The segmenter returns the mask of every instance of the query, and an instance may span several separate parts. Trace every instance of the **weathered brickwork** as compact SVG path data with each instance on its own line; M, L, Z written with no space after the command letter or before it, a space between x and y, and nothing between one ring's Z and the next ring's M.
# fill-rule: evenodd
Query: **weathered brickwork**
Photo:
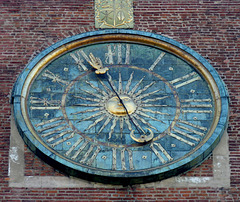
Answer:
M94 30L94 0L88 0L0 0L0 7L0 111L0 201L48 201L52 200L61 201L186 201L240 201L240 67L240 0L134 0L134 16L135 24L134 29L157 33L174 39L190 47L207 59L217 70L227 86L230 98L230 112L228 132L229 138L230 189L221 185L217 188L210 187L207 183L205 187L157 188L148 188L130 187L118 188L114 187L106 188L63 188L17 188L9 187L9 169L8 162L11 124L11 107L10 102L11 90L17 77L26 65L40 52L52 44L67 37L81 33ZM45 163L25 148L25 176L64 176ZM181 176L204 176L211 177L213 173L212 162L212 156L200 166Z

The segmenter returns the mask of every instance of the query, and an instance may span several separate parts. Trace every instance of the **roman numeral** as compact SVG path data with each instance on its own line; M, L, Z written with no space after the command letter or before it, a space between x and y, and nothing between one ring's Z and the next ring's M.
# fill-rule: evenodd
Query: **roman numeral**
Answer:
M125 148L121 150L121 156L122 170L126 170L126 157L125 159L126 152L124 151L127 151L128 158L130 170L134 170L133 161L132 152L133 151L129 149L125 149Z
M46 107L48 106L44 107L40 107L32 106L29 108L32 110L52 110L61 109L61 106L57 106L53 107L54 106L50 106Z
M184 99L186 100L181 100L182 106L180 106L184 109L180 110L184 113L212 113L212 112L211 108L213 107L211 103L211 99ZM182 104L184 103L188 103L186 104ZM187 104L190 103L192 104ZM210 109L207 109L208 108Z
M168 161L172 161L173 159L168 153L162 146L160 143L152 143L151 142L150 147L154 153L159 159L163 164L167 163L167 159L166 161L162 156L164 155L168 160Z
M110 45L111 44L107 45L108 52L105 55L105 63L108 64L129 64L130 62L130 44L122 45L124 44L118 44ZM116 60L116 62L114 62L114 56L117 57ZM125 55L125 61L123 61L123 55ZM125 52L123 52L124 48L125 45Z
M53 110L60 109L61 107L61 101L59 100L49 100L46 98L30 97L30 102L33 106L30 107L31 110Z
M78 156L89 143L89 141L85 140L85 141L80 147L74 154L71 158L73 160L75 160ZM80 143L83 139L80 138L78 142L79 142L79 145Z
M50 144L53 148L54 147L74 137L75 136L75 132L71 129L70 129L68 125L64 119L65 118L61 116L45 121L41 122L35 125L35 127L40 127L41 125L41 128L37 129L37 132L42 133L41 136L41 137L46 138L44 137L52 136L46 140L47 143L52 143ZM65 135L69 134L68 135L68 136Z
M52 147L54 147L74 137L75 133L76 132L72 132L72 130L68 130L66 131L65 131L61 133L60 134L48 139L47 142L49 143L59 138L60 138L61 138L61 139L57 141L56 142L51 144ZM70 135L63 138L62 139L61 137L67 134L69 134L70 132Z
M117 156L116 158L117 153L117 149L116 148L112 148L112 170L116 170L117 160Z
M170 132L169 134L168 132L168 135L180 141L190 145L191 146L195 146L195 143L194 143L183 138L175 134Z
M203 137L206 134L203 132L206 132L208 128L201 126L182 120L178 120L178 123L176 123L174 128L171 130L176 133L173 133L169 132L169 135L174 138L191 146L195 146L195 142L191 141L193 140L199 143L200 139L200 138L195 135ZM190 139L192 140L189 140Z
M85 66L84 61L85 58L86 61L89 62L89 58L88 57L84 52L83 50L79 50L75 52L75 53L76 54L72 53L69 55L74 59L76 64L78 65L78 69L81 71L86 71L89 69ZM82 58L83 58L84 58L83 60Z
M65 156L69 156L74 149L85 139L82 137L80 137L72 146L65 154ZM72 159L75 159L76 158L78 154L77 154L75 158L72 157ZM75 153L76 155L76 152Z
M121 169L123 170L127 170L127 166L126 163L127 165L126 159L128 159L129 167L130 170L134 170L133 159L133 157L132 150L123 148L124 149L118 150L116 148L112 148L113 155L112 158L113 156L112 165L112 170L116 170L117 168L117 152L120 152L120 156L121 160L120 159L121 165Z
M153 71L156 66L161 60L165 55L165 54L163 51L157 58L151 66L150 66L149 70L152 71Z
M175 79L169 82L174 85L175 88L179 88L186 85L198 80L201 80L200 76L198 76L196 72L192 72L192 73L186 75Z
M66 129L70 127L68 125L67 123L62 116L60 117L59 117L45 121L35 125L35 127L43 126L41 128L36 131L43 134L41 136L44 138Z
M69 82L61 78L60 77L59 75L55 74L48 70L47 70L41 75L50 79L52 79L52 82L60 84L61 86L66 85L70 84L69 83Z
M207 128L202 126L197 125L183 120L179 119L178 122L192 127L198 129L202 130L203 131L207 131ZM205 134L200 134L202 136Z
M92 164L94 160L97 156L98 154L101 150L100 146L97 146L93 144L91 144L83 157L80 161L80 163L84 163L88 165L92 165Z
M93 165L92 164L96 158L98 154L101 150L100 146L94 145L96 144L92 144L87 140L86 140L82 137L80 137L72 146L65 154L65 156L69 157L73 160L76 160L77 157L84 152L84 154L79 162L82 163L89 165ZM73 151L81 144L81 145L74 153ZM87 148L87 151L85 151L85 148ZM83 143L81 142L84 140L85 140Z

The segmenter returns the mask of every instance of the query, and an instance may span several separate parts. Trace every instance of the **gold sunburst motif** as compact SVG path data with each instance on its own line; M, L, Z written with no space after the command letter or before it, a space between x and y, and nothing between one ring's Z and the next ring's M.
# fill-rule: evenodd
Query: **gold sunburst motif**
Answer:
M132 72L124 86L122 79L122 73L119 72L117 85L115 85L111 75L107 72L108 82L111 87L107 86L103 80L99 79L99 87L95 82L85 81L90 90L81 90L86 95L71 95L77 100L75 105L83 108L84 109L70 114L72 115L80 115L85 118L78 121L78 125L80 123L91 121L84 130L85 132L97 126L98 126L97 132L98 136L107 126L109 127L108 138L110 140L118 126L120 129L120 134L122 138L124 126L129 131L129 135L138 130L140 138L145 136L149 130L152 136L154 131L159 133L159 130L148 120L156 121L162 124L169 125L161 120L155 117L155 115L165 115L169 116L171 114L162 112L159 110L153 110L150 108L156 107L159 109L169 106L167 105L161 105L157 102L161 100L167 99L170 95L162 94L158 94L162 89L156 89L156 81L150 81L147 85L143 85L144 77L141 78L138 82L133 84L134 72ZM122 100L123 104L120 102L119 98ZM154 85L155 89L151 90ZM151 97L156 94L158 96Z

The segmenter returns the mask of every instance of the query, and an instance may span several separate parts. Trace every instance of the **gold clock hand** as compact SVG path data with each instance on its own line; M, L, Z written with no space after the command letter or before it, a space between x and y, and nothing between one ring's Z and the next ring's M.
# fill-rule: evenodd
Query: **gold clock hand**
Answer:
M110 68L104 67L103 68L102 60L101 62L100 58L96 57L91 53L89 55L90 60L88 61L91 66L95 69L96 69L95 72L97 74L105 74L109 69Z
M129 119L135 127L139 133L140 134L140 138L139 139L134 136L134 130L131 131L130 136L131 138L137 142L142 143L148 142L152 140L154 136L154 134L151 129L147 128L150 132L150 135L146 135L146 133L142 134L142 133L138 127L136 125L132 119L128 111L128 110L120 96L117 92L112 85L110 81L110 76L107 71L110 69L108 67L104 67L100 58L96 57L91 53L89 55L90 60L88 61L91 66L95 69L96 69L95 72L97 74L105 75L103 74L107 73L107 77L106 79L108 82L113 91L116 95L120 103L123 107L124 108Z
M140 143L144 143L148 142L152 140L154 136L154 134L152 130L148 128L145 129L149 130L150 134L149 135L145 135L145 134L140 136L140 138L136 138L136 136L134 134L134 130L131 131L130 136L133 140Z
M108 76L107 80L109 84L113 91L116 95L119 100L120 103L123 107L124 108L129 119L135 127L141 136L145 136L145 132L144 135L141 135L142 133L138 127L136 125L132 119L128 111L128 110L123 101L117 92L112 85L110 81L110 76L108 72L107 73L107 78ZM134 130L132 131L131 132L131 133L135 131ZM131 138L131 135L130 136Z

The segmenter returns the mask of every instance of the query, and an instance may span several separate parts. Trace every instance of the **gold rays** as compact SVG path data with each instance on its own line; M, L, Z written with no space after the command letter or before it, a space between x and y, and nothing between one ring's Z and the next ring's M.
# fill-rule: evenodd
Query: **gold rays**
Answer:
M105 80L99 80L99 87L97 84L90 81L85 81L89 88L86 90L80 89L85 95L72 95L78 102L74 105L80 107L84 110L74 112L70 115L78 115L85 118L79 118L78 124L87 121L92 121L85 127L84 131L86 132L95 127L97 128L97 134L100 134L104 129L108 127L108 139L110 139L119 131L122 138L123 132L127 130L129 135L136 129L146 135L145 128L150 128L159 133L159 127L151 124L151 121L156 121L162 124L167 124L158 118L170 114L159 111L163 108L169 105L159 105L159 101L170 97L159 93L162 89L156 89L156 80L147 84L143 83L145 78L144 75L135 85L133 82L134 72L131 73L127 81L123 82L121 72L119 72L117 86L116 85L111 76L107 71L108 81L112 87L108 87ZM114 91L119 95L125 106L123 107L116 95ZM150 89L155 86L154 90ZM154 108L158 110L151 109ZM127 108L128 114L126 111Z

